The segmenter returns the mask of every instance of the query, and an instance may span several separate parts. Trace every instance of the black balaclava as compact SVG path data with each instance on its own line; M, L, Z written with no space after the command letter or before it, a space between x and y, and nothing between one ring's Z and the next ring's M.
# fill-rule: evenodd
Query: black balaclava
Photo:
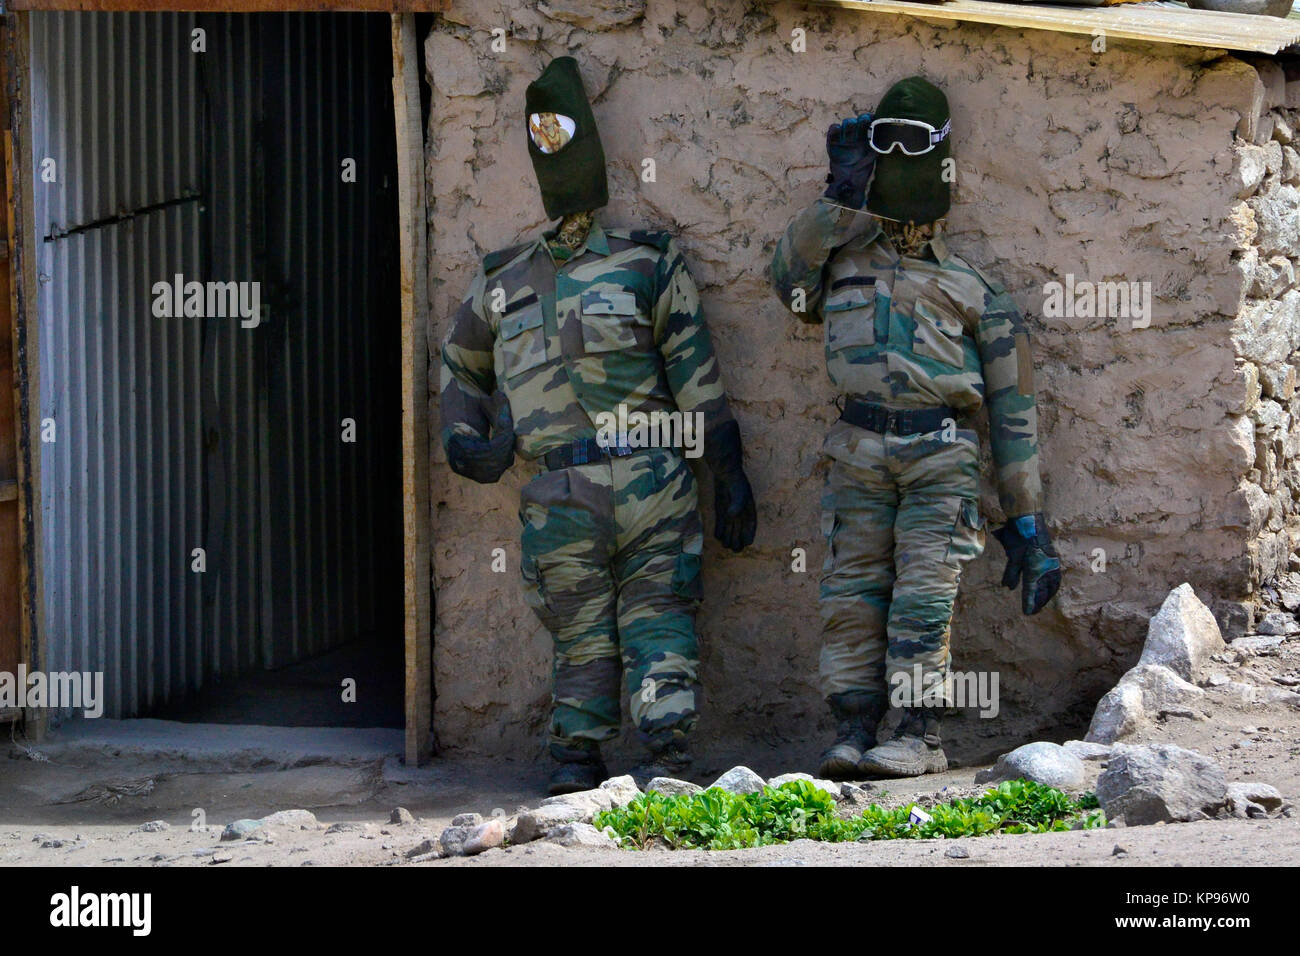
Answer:
M950 137L946 137L934 148L918 156L908 156L897 149L887 154L877 156L874 176L866 202L867 212L902 222L927 223L943 218L950 208L950 186L943 176L944 161L950 157ZM874 115L874 119L891 118L920 120L940 129L951 119L946 95L940 89L922 77L914 76L895 83L882 98Z
M592 111L584 89L576 60L571 56L555 58L527 89L525 121L529 151L547 215L551 220L601 207L609 203L604 155ZM535 115L554 113L561 128L554 151L548 152L535 143L532 127Z

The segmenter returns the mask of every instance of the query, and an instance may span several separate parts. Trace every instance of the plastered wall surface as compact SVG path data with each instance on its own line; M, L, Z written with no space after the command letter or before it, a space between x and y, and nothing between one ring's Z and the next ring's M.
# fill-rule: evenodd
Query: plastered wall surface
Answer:
M736 0L557 0L543 3L464 5L438 19L423 51L433 94L427 149L434 348L483 254L533 235L547 225L527 157L522 111L525 87L554 55L573 54L582 66L609 162L611 203L599 216L605 225L667 228L678 236L703 294L723 372L746 441L747 465L759 502L759 539L739 557L710 542L705 557L706 603L700 619L706 700L697 735L702 749L815 752L830 725L817 686L820 441L835 416L819 328L799 326L769 291L765 273L775 241L795 211L821 194L825 175L824 130L837 117L870 109L891 82L919 72L946 89L952 108L957 179L948 232L953 249L1005 283L1029 319L1035 345L1047 508L1066 571L1058 600L1032 620L1019 615L1019 597L999 587L1003 556L995 540L964 576L953 631L954 668L998 671L1002 711L995 721L962 716L945 735L958 756L982 754L1006 739L1075 732L1116 675L1135 662L1149 616L1170 589L1186 579L1230 627L1245 628L1259 567L1258 542L1279 500L1256 469L1257 380L1237 357L1250 333L1246 292L1256 280L1242 260L1260 228L1245 154L1273 100L1288 95L1280 68L1267 85L1253 66L1217 51L1117 42L1095 53L1092 38ZM523 603L518 580L517 491L537 467L520 462L499 486L479 486L451 474L439 445L433 462L436 731L442 748L529 758L542 753L549 689L550 639ZM1132 329L1130 319L1043 317L1044 285L1067 278L1147 282L1154 300L1148 329ZM986 471L983 509L993 525L1003 520ZM1255 318L1257 338L1271 341L1278 317ZM1263 365L1285 364L1294 343L1273 348ZM807 572L791 571L795 548L807 549ZM494 548L505 549L507 572L490 570ZM806 52L791 51L793 29L806 30ZM506 28L505 52L492 50L494 28ZM641 181L646 159L654 160L655 181Z

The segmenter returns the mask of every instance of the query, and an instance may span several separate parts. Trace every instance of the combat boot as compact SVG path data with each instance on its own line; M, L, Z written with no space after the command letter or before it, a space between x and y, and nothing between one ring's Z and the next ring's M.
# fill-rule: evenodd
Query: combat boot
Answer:
M876 728L885 708L884 702L859 694L840 694L829 700L832 712L838 721L835 741L821 756L819 776L834 780L859 779L858 765L864 753L877 745Z
M865 776L910 777L942 772L948 770L948 762L941 745L939 710L907 708L901 722L890 740L871 749L864 754L858 765L858 771Z
M553 757L560 763L551 775L548 787L548 795L560 795L597 788L607 777L606 768L597 746L593 745L589 747L575 746L566 747L553 744L550 749Z
M693 762L693 758L685 741L675 741L660 749L650 753L647 758L631 769L630 773L639 788L644 791L649 782L658 777L667 777L677 779L685 779Z

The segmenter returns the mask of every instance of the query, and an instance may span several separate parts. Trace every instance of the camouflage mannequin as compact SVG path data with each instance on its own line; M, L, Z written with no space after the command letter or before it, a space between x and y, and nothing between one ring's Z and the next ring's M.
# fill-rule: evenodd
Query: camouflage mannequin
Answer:
M544 468L521 492L521 569L526 599L555 639L550 753L559 764L549 784L552 794L590 788L606 776L598 745L618 734L621 702L626 701L649 760L633 773L643 782L652 775L682 775L691 764L686 738L697 717L699 688L695 617L702 595L700 564L703 540L694 475L679 449L600 444L596 419L621 405L643 413L699 413L704 423L703 456L714 477L717 538L737 552L754 540L756 506L743 468L739 427L730 413L696 289L674 240L663 232L603 229L591 213L607 203L604 155L574 59L561 56L528 88L526 109L530 152L548 216L562 220L558 228L537 239L486 256L443 344L441 392L444 443L452 469L479 482L496 481L518 454Z
M1059 587L1060 567L1042 512L1031 352L1024 320L1002 288L947 249L940 224L951 202L943 171L949 155L950 116L943 92L916 76L889 89L873 117L869 113L834 124L826 137L831 166L826 195L794 220L778 244L772 267L773 287L801 321L825 323L828 374L845 399L843 415L825 439L824 451L831 460L823 502L822 529L829 543L819 600L823 621L822 684L838 726L837 738L822 757L821 774L841 778L859 775L912 776L947 769L938 719L948 700L949 629L961 568L984 549L984 525L978 507L979 445L968 418L987 403L1001 504L1010 521L995 533L1008 553L1005 586L1022 585L1022 611L1030 615L1041 609ZM877 745L877 725L890 706L903 709L894 738Z

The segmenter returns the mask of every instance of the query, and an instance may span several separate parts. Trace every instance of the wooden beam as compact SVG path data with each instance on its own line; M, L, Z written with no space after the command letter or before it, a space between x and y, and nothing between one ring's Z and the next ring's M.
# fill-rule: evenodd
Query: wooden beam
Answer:
M121 12L126 11L202 12L382 12L395 13L444 12L449 8L450 0L9 0L9 9L16 11L40 11L61 10Z
M915 16L924 19L975 22L1019 28L1087 35L1103 34L1109 39L1124 39L1273 54L1300 41L1300 19L1282 18L1191 9L1169 1L1085 8L1044 4L993 2L989 0L952 0L938 5L900 0L810 0L817 4L871 13Z
M22 613L20 636L21 659L32 672L42 668L47 658L43 593L43 551L41 536L39 445L32 446L40 431L39 341L38 330L36 258L27 251L36 247L35 227L32 219L34 170L30 147L32 132L30 110L30 26L27 13L2 18L0 50L0 73L7 99L4 127L4 159L8 196L5 230L9 256L11 324L3 333L11 335L15 360L13 389L18 425L17 488L16 503L20 526L21 558L20 597ZM43 739L48 725L48 709L29 709L25 721L27 738L36 741Z
M402 460L405 592L405 756L409 767L428 757L432 749L431 534L428 416L428 360L427 337L428 312L424 156L419 80L421 58L412 14L393 14L392 23L394 113L397 148L401 294L402 381Z

